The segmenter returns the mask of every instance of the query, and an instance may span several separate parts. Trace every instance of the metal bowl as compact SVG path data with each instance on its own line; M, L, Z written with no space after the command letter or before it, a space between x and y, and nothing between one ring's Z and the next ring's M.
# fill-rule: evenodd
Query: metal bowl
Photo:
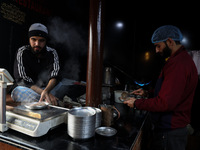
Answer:
M74 116L79 117L88 117L96 114L96 111L91 107L76 107L68 111L68 113Z
M100 128L96 128L95 132L100 135L108 137L114 136L117 132L117 130L113 128L109 127L98 127Z

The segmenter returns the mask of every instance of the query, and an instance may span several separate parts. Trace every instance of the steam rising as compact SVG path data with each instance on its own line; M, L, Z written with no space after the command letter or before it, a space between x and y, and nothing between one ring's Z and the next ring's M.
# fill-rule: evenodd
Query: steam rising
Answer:
M57 17L50 20L50 24L48 26L50 38L50 43L56 46L58 45L60 46L59 51L64 51L65 55L66 56L62 56L64 61L64 66L62 71L62 75L63 77L72 79L77 80L79 79L80 67L81 67L79 59L87 54L87 35L83 28L74 23L70 23L65 21L60 18ZM56 50L58 51L57 47Z

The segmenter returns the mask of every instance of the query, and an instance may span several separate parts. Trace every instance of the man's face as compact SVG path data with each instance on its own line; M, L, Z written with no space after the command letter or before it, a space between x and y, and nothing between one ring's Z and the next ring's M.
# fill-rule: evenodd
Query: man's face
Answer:
M46 45L46 39L43 37L35 36L33 36L29 38L29 42L31 46L33 51L35 54L39 54Z
M166 42L158 42L160 43L155 43L156 51L156 53L159 53L164 59L170 57L172 52L172 51L168 46Z

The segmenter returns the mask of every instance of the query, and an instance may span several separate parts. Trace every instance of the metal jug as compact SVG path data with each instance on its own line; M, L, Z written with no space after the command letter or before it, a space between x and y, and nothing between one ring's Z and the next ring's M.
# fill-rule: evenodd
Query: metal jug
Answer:
M99 107L101 109L102 113L102 125L105 126L109 127L110 126L114 124L114 121L118 120L120 116L120 113L115 106L112 105L100 104Z
M111 85L115 84L115 79L113 69L110 67L105 67L104 72L104 77L103 75L104 78L103 83L109 85Z

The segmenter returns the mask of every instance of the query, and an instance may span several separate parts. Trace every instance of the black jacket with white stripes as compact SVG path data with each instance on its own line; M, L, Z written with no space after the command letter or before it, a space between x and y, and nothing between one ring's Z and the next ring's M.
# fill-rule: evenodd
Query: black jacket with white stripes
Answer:
M60 71L59 60L58 55L55 49L46 46L46 48L42 50L42 52L40 56L35 56L37 55L33 53L30 45L26 45L18 49L16 57L14 64L14 74L15 80L18 86L19 85L29 87L33 85L36 85L40 87L45 87L48 83L50 79L54 78L59 79L59 69Z

